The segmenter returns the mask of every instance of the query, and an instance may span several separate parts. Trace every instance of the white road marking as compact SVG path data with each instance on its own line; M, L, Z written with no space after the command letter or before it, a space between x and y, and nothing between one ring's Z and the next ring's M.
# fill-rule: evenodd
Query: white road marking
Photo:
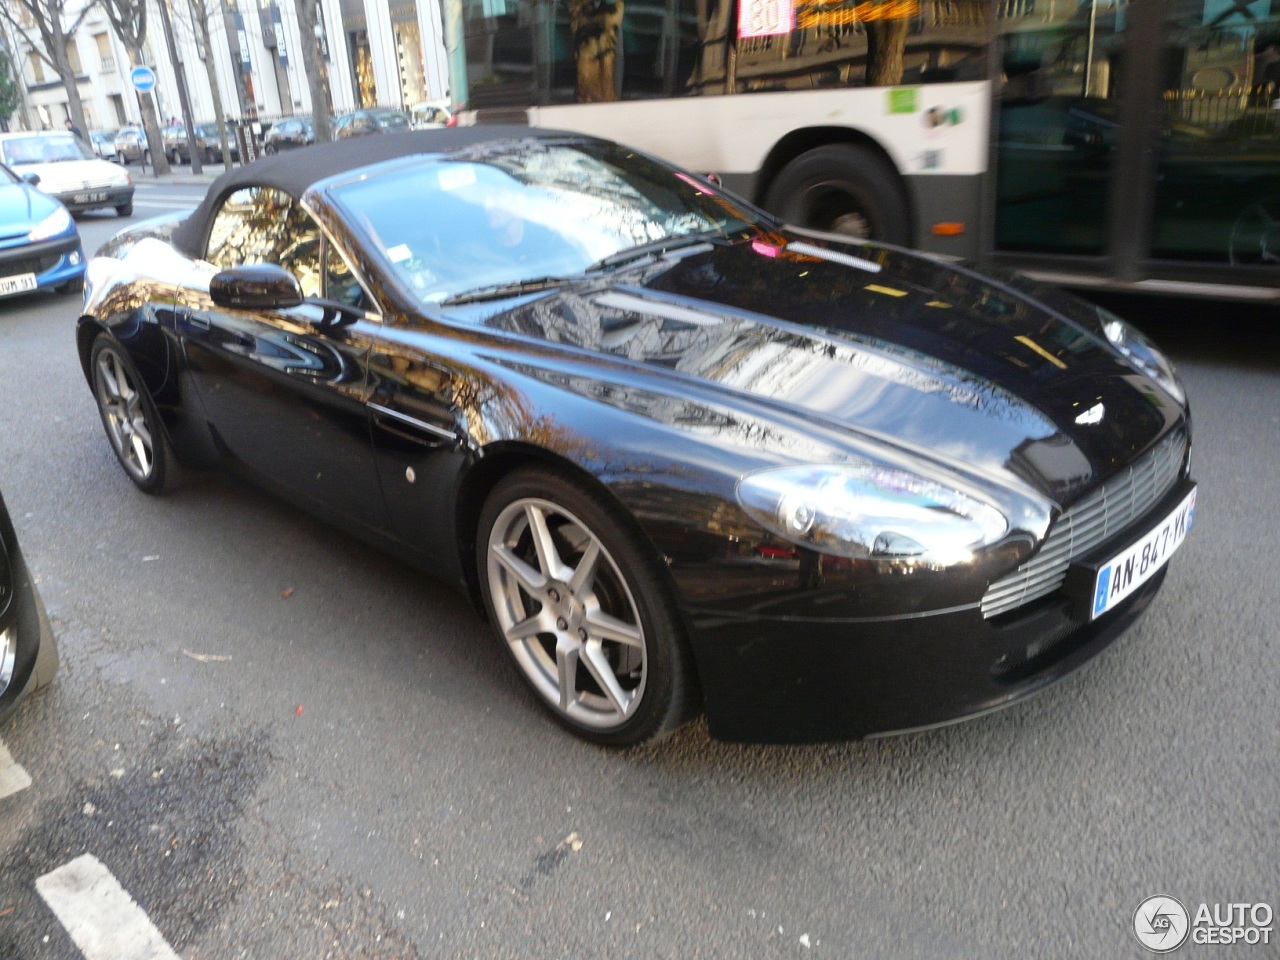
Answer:
M87 960L180 960L142 910L116 880L107 868L91 854L86 854L37 879L36 888Z
M0 799L13 795L30 786L32 782L24 768L15 762L4 743L0 740Z

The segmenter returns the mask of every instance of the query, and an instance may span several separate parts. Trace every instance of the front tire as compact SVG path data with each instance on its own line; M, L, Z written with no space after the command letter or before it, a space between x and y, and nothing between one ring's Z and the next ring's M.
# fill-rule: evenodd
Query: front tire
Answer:
M90 368L94 395L109 442L126 474L143 492L155 495L166 491L175 477L177 465L164 434L163 427L150 396L135 368L121 349L104 335L94 342L90 357Z
M544 467L516 471L499 482L486 500L478 528L477 561L484 600L499 638L540 701L560 723L582 738L607 745L630 746L672 732L693 714L696 702L693 669L664 569L619 508L580 482Z
M770 185L763 205L785 221L810 228L845 234L857 240L872 240L901 245L910 244L910 218L903 186L895 170L879 155L868 148L849 144L829 144L803 153L786 165Z
M131 200L130 202L116 206L115 210L118 216L123 217L128 217L132 215L133 211L133 204Z

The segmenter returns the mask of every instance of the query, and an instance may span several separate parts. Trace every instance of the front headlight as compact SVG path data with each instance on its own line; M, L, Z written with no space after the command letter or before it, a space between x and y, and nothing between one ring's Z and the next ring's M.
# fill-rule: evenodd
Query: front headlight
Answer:
M73 224L72 218L65 207L59 206L55 211L43 219L28 235L28 239L33 242L39 241L60 235L69 231Z
M1186 399L1185 392L1178 378L1173 363L1144 335L1125 321L1099 306L1097 310L1106 338L1146 375L1155 381L1180 404L1185 405Z
M910 560L943 566L967 562L978 548L998 542L1009 530L1009 522L997 508L966 494L902 470L870 464L798 466L764 470L741 478L736 495L744 510L763 527L790 542L826 554L854 558Z

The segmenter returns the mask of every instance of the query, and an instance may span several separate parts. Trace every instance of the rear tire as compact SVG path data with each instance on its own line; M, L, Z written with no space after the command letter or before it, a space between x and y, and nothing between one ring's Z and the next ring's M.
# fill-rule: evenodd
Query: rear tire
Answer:
M868 148L849 144L830 144L805 152L786 165L769 186L763 206L785 221L810 228L845 234L855 239L906 245L911 242L910 220L904 187L896 171L878 154Z
M697 700L693 666L664 567L624 512L580 481L541 466L516 471L501 479L487 498L477 530L477 563L483 598L499 638L525 681L556 720L581 738L607 745L630 746L673 732L695 712Z

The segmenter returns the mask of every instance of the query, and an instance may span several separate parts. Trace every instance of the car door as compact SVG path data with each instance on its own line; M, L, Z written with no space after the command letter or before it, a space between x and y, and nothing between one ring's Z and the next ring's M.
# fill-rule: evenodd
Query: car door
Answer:
M242 187L225 197L213 222L205 252L206 281L186 287L178 310L187 361L217 442L237 461L270 485L334 515L368 527L383 528L385 511L372 456L367 407L367 367L372 333L379 325L377 320L339 321L332 312L308 303L289 309L253 311L216 306L207 293L207 281L219 269L258 263L277 263L294 273L306 297L319 297L323 290L325 242L318 225L291 195L269 186Z

